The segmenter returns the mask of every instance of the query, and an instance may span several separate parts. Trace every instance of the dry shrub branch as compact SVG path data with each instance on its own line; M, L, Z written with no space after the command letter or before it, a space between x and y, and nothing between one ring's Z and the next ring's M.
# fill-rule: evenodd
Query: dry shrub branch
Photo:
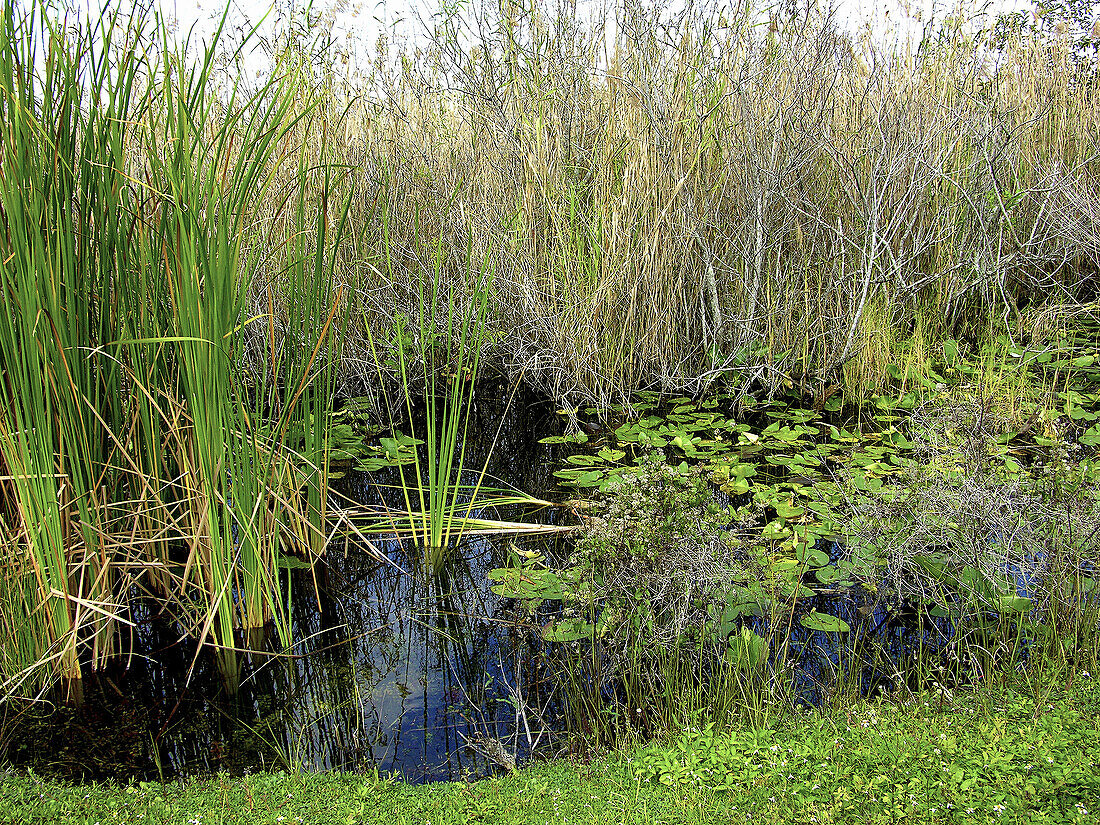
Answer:
M1050 299L1071 303L1094 294L1100 251L1096 203L1098 114L1094 75L1079 71L1068 46L1056 39L1016 38L994 49L988 36L946 23L916 51L891 50L852 38L827 17L768 24L746 8L691 4L678 14L625 2L604 20L588 22L567 6L505 3L433 19L430 45L403 53L385 42L369 77L334 82L327 152L352 163L359 247L347 263L362 322L384 326L394 313L408 312L417 279L440 276L462 287L468 257L490 260L496 283L492 318L498 364L559 399L608 405L643 387L697 391L718 380L740 389L799 383L818 392L834 381L865 390L882 381L881 359L866 354L885 341L900 345L918 328L930 335L985 334L1016 319L1023 307ZM352 336L348 357L349 377L366 356ZM445 252L441 272L429 264L433 248Z

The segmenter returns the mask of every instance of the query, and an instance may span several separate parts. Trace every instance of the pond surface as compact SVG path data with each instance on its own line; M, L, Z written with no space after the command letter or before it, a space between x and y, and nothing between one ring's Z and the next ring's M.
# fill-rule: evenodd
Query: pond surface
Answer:
M153 615L137 615L132 656L89 681L82 709L38 707L18 717L10 753L13 763L76 779L113 777L151 779L204 772L299 768L398 772L409 781L446 780L485 775L510 754L524 757L535 745L546 746L545 726L554 727L550 690L537 640L537 627L489 590L488 570L507 564L509 539L473 536L456 544L442 575L421 574L416 559L397 542L376 542L392 563L382 564L361 548L342 543L330 547L318 569L317 590L308 571L294 571L292 611L295 646L288 656L251 655L245 662L239 694L228 697L208 650L195 657L195 645L168 621ZM467 443L467 465L480 468L496 436L488 472L498 480L537 495L553 485L548 454L537 438L561 430L553 408L519 397L510 404L498 436L504 404L478 406L478 434ZM378 485L397 482L383 473L349 475L337 484L350 499L367 504L395 498L395 493ZM514 540L554 556L554 539ZM551 522L557 515L543 509L534 518Z
M557 753L565 726L561 688L568 657L542 639L540 624L549 624L545 606L534 616L490 591L489 571L515 563L513 543L539 552L550 566L568 556L567 540L469 537L454 546L441 575L425 576L414 553L394 541L377 543L387 562L351 543L333 544L315 571L292 572L294 649L281 655L253 654L245 663L239 693L228 696L209 650L199 653L165 617L137 614L131 656L87 683L82 709L38 707L0 720L0 748L6 731L14 730L8 756L17 765L78 780L109 777L152 779L206 772L293 769L397 772L410 782L481 777L535 751ZM950 654L958 639L951 619L876 590L871 583L827 585L850 577L853 549L820 537L795 583L805 594L769 619L746 613L731 630L780 639L766 655L768 672L788 681L790 700L815 705L827 701L840 681L862 693L901 688L928 659ZM624 464L631 443L645 436L700 462L731 447L705 437L715 428L736 432L749 426L685 403L650 424L584 428L594 436L583 457L571 445L543 446L537 439L562 433L563 421L553 408L522 395L505 405L506 387L477 405L474 432L466 444L466 466L480 468L488 458L489 482L553 500L596 495L592 487ZM759 433L732 458L719 497L723 505L747 497L747 456L754 455L763 473L800 478L815 463L875 465L884 453L836 455L802 437L815 429L803 425L810 412L780 410L751 422ZM396 469L347 475L337 489L354 503L400 506ZM545 509L535 514L498 513L503 519L573 522L573 513ZM1024 570L1007 569L1012 595L1027 596ZM843 632L816 629L809 617L838 619ZM598 704L615 705L616 686L600 683ZM276 652L276 639L255 646ZM584 679L584 667L568 672Z

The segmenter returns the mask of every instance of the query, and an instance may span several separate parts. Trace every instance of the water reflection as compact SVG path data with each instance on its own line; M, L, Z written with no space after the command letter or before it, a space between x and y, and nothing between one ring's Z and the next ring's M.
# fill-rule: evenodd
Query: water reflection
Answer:
M224 769L234 771L287 768L397 771L412 781L485 775L504 754L525 754L529 741L520 709L545 705L532 628L489 590L488 570L507 563L507 540L474 536L455 544L442 575L425 576L412 550L392 541L378 543L390 564L348 542L331 546L316 571L293 570L290 586L295 646L282 652L273 638L260 645L269 653L246 656L239 693L227 696L208 650L199 653L168 616L155 615L150 602L135 602L131 656L89 682L85 707L27 712L10 756L15 763L74 778L154 778ZM536 440L560 428L552 409L521 395L505 408L506 392L497 393L497 403L479 403L466 449L467 467L487 467L492 477L534 494L544 494L553 481L547 451ZM339 482L340 492L356 502L398 504L397 473L350 476ZM555 555L553 540L536 539L539 549ZM522 515L512 511L498 516L514 520Z
M508 701L522 672L514 663L529 656L529 629L517 623L487 588L487 570L504 562L502 543L475 536L458 546L444 574L430 578L375 563L369 556L351 549L328 556L318 611L310 581L296 582L295 635L300 641L291 660L272 659L255 667L242 686L241 697L253 696L253 713L233 715L258 738L266 741L284 762L312 769L394 769L413 779L456 778L484 773L490 765L466 742L503 738L513 748L515 713ZM395 544L386 548L395 563L409 563L402 549ZM534 693L536 685L520 687Z

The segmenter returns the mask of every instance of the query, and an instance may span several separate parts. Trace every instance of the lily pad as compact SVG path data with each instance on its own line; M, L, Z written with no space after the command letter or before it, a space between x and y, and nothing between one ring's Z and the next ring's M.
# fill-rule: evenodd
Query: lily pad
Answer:
M541 628L541 634L546 641L555 642L569 642L592 638L594 631L593 625L581 618L571 617L549 622Z
M850 631L850 626L843 620L838 617L816 611L810 613L800 617L800 623L805 627L812 630L826 632L846 632Z
M277 566L282 569L290 570L305 569L311 569L311 564L307 561L299 557L280 554L277 561Z
M583 432L578 432L571 435L550 436L539 439L539 443L548 444L582 444L588 442L588 436Z

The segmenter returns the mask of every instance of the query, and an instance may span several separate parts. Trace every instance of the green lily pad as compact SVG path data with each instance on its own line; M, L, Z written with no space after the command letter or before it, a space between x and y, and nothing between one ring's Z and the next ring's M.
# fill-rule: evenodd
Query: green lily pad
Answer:
M588 436L582 432L578 432L574 434L566 436L550 436L539 439L539 443L548 444L580 444L588 442Z
M829 614L814 611L801 617L799 621L805 627L812 630L826 632L846 632L850 631L850 627L844 620Z
M282 569L290 570L305 569L311 569L312 565L307 561L299 557L280 554L277 561L277 566Z
M541 628L541 634L546 641L555 642L569 642L592 638L595 629L592 624L580 618L565 618L549 622Z
M828 565L829 561L828 554L805 543L800 543L796 550L796 556L798 560L809 567L818 568Z
M848 572L829 565L817 567L814 571L814 574L819 583L826 585L832 585L842 587L851 587L854 583L852 579L848 578Z

